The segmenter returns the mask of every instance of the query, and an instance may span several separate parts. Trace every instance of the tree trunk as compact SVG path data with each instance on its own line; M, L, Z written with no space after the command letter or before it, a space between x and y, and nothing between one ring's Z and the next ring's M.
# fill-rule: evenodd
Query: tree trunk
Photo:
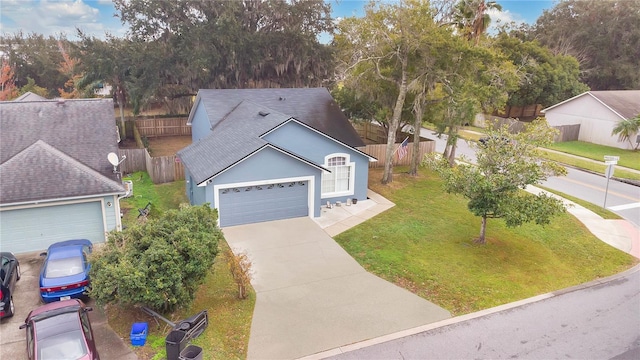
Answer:
M124 113L124 100L125 102L123 91L119 86L116 91L117 91L117 99L119 107L120 114L121 134L121 140L125 140L127 137Z
M449 149L448 155L447 157L449 164L452 168L455 164L456 143L457 141L457 128L454 126L450 126L449 129L447 137L447 145Z
M418 176L418 168L421 161L419 152L420 150L420 133L422 122L423 112L423 103L420 101L415 108L415 115L413 127L414 128L413 143L413 152L411 160L411 167L409 173L412 176Z
M391 121L389 125L389 130L387 138L386 156L385 163L384 172L382 180L382 184L387 184L393 182L393 161L396 133L397 129L399 125L407 91L407 69L408 56L405 54L402 59L402 72L398 95Z
M487 218L488 217L484 216L482 218L480 234L479 238L478 238L474 241L479 244L486 244L486 237L485 239L486 230Z

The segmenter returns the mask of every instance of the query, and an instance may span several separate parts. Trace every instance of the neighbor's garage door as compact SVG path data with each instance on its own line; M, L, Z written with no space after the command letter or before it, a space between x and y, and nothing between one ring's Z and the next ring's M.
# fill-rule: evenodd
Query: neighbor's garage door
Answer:
M219 190L220 226L228 226L306 216L308 215L308 181L296 181L263 185L228 188Z
M71 239L88 239L93 242L104 242L104 227L100 201L83 203L4 211L0 211L0 238L2 242L2 251L10 251L17 253L45 250L51 243Z

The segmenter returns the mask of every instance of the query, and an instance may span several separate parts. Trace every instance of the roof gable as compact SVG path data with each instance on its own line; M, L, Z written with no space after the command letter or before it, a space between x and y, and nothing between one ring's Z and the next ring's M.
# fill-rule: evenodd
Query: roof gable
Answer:
M116 180L111 166L107 159L107 154L118 150L118 141L113 103L112 99L75 99L67 100L0 102L0 163L3 163L39 140L41 140L83 164L99 172L109 178Z
M542 110L543 114L553 109L575 100L586 96L593 99L602 105L622 119L630 119L640 114L640 90L618 90L614 91L588 91L549 107Z
M270 89L200 89L195 103L203 105L213 127L240 103L245 100L249 100L256 104L272 109L293 118L338 140L353 147L363 146L364 145L357 133L326 88L274 88Z
M354 151L355 152L360 154L369 159L370 162L377 162L376 158L354 147L352 147L344 143L339 140L334 138L311 127L301 122L294 118L291 118L286 121L269 130L260 136L262 138L266 136L270 133L274 132L286 125L290 123L294 123L309 131L319 135Z
M0 203L5 204L28 202L36 200L44 200L107 194L123 193L124 188L119 183L107 178L101 174L49 145L42 140L38 141L0 165Z
M261 134L289 119L286 115L249 101L242 101L217 124L214 130L205 137L178 152L179 157L196 182L200 183L231 166L266 145L266 141L260 138Z

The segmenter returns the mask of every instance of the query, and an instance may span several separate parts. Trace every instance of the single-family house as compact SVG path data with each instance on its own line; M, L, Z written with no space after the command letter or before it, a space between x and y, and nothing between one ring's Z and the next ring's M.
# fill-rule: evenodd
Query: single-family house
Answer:
M542 110L546 119L550 126L580 125L578 140L591 143L626 149L632 148L629 142L620 142L617 135L612 135L612 130L620 121L633 118L640 113L640 90L615 90L611 91L588 91L579 95ZM631 142L637 141L635 135Z
M199 91L187 122L192 128L192 144L178 152L179 159L184 164L187 194L192 204L208 203L218 210L220 227L298 217L319 217L324 204L366 199L369 162L377 160L357 149L363 142L326 88L288 88L284 89L204 89Z
M0 102L0 243L3 251L18 253L43 250L56 241L84 238L96 243L104 242L108 231L121 229L119 198L127 193L124 187L108 158L109 153L117 153L118 147L113 101L109 99L87 99L65 100L15 101Z

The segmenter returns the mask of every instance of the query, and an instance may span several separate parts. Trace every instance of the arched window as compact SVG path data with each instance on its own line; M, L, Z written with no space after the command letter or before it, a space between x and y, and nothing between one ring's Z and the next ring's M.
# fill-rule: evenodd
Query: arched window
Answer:
M350 156L347 154L332 154L325 157L325 162L324 166L332 172L323 172L322 177L322 198L330 197L350 195L354 194L355 163L350 162Z

